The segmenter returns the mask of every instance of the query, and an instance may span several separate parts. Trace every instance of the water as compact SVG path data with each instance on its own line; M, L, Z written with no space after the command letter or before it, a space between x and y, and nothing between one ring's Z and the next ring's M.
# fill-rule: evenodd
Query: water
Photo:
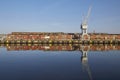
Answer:
M80 50L74 50L69 51L67 50L61 51L59 50L53 51L37 50L39 49L33 50L30 49L24 50L20 48L22 50L18 50L18 47L15 51L12 47L12 49L8 49L10 46L7 47L1 47L0 50L0 80L120 80L120 50L111 50L101 51L95 50L97 51L89 50L84 51ZM119 47L118 45L117 47Z

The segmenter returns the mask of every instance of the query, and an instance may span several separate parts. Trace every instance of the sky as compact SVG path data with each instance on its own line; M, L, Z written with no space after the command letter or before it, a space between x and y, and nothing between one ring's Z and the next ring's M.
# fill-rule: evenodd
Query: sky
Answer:
M120 0L0 0L0 33L4 33L19 32L64 32L81 33L81 31L80 26L84 18L87 14L89 7L92 6L92 8L88 21L88 32L90 33L94 32L99 33L109 33L120 34Z

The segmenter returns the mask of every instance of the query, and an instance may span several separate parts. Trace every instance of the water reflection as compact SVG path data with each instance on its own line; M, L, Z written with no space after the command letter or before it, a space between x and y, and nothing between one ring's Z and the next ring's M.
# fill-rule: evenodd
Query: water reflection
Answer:
M80 51L82 53L81 56L81 62L83 67L84 73L88 75L89 79L89 80L93 80L92 75L92 73L89 65L88 52L91 51L103 51L116 50L120 50L120 45L76 45L78 44L74 45L48 45L34 44L6 44L8 45L1 44L0 47L4 47L8 50L6 51L25 51L32 50L30 51L34 50L32 51L36 50L49 51Z

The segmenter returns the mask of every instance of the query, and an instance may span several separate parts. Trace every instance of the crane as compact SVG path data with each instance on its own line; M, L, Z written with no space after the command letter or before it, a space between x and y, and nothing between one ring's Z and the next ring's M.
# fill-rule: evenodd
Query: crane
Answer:
M87 33L88 23L88 19L90 15L91 9L92 7L90 5L87 15L82 22L81 27L80 25L82 32L82 39L84 39L84 35L89 35Z

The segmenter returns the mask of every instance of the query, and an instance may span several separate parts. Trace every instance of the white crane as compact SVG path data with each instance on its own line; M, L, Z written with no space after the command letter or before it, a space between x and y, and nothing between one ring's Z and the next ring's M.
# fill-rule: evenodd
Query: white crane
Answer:
M80 25L82 32L82 39L84 39L84 35L89 35L87 33L88 21L88 20L91 10L92 7L89 7L88 14L87 15L82 22L81 27Z

